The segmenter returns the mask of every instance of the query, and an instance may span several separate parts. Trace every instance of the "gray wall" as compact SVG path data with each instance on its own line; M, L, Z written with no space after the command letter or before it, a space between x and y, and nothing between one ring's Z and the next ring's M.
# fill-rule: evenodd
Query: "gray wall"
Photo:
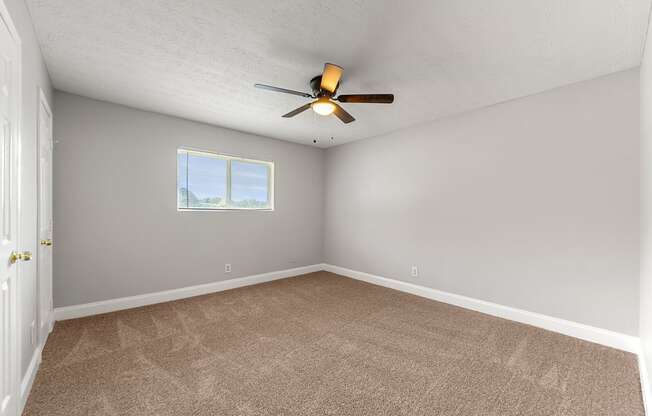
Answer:
M54 258L54 303L59 307L171 289L319 263L322 259L323 229L323 150L303 145L279 141L67 94L56 91L54 130L55 141L54 211L56 250ZM176 212L176 149L180 145L275 162L275 212ZM233 272L224 274L224 263L232 263Z
M33 28L31 18L23 0L5 0L6 6L20 35L22 44L21 54L22 60L21 156L21 202L20 249L38 253L37 234L37 131L38 109L38 88L42 88L50 104L52 103L52 89L50 81ZM37 293L36 260L20 264L19 292L21 359L21 375L24 377L40 340L32 345L30 325L37 320Z
M640 72L640 91L641 155L640 165L641 171L640 197L641 205L641 240L640 263L640 336L642 344L642 354L648 367L646 373L652 377L652 214L652 82L652 45L649 35ZM652 24L647 32L652 34ZM652 397L652 391L645 392ZM652 403L648 403L648 407L652 407Z
M57 92L55 98L55 232L56 243L54 295L56 307L164 290L317 263L321 261L633 335L638 335L639 245L639 89L638 70L631 70L371 139L323 150L246 134ZM181 145L276 161L276 212L177 212L175 208L175 149ZM412 278L409 274L411 264L420 267L420 277ZM226 262L234 264L232 274L222 272Z
M639 175L639 93L638 70L631 70L378 137L331 148L326 155L325 261L331 264L436 288L442 290L629 334L638 335ZM411 264L420 267L420 277L410 277Z

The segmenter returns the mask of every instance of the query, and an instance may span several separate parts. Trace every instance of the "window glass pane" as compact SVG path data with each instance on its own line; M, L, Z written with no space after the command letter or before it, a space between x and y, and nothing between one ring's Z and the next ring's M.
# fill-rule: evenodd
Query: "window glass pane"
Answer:
M272 197L273 164L269 162L242 159L230 156L220 155L215 153L190 150L178 149L177 154L177 203L179 209L207 209L211 210L236 209L272 209L273 204Z
M226 177L227 161L220 158L189 153L188 156L188 208L217 208L224 207L226 202Z
M178 152L177 157L177 162L178 170L177 174L178 206L180 208L187 208L188 206L187 174L187 162L188 156L187 152Z
M233 206L241 208L269 208L269 167L265 164L247 162L236 160L231 161L231 199Z

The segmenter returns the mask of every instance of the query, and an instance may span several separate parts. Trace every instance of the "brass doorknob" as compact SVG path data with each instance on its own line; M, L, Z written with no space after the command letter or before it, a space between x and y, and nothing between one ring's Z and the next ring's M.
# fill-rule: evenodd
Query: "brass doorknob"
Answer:
M18 253L14 251L13 251L10 253L9 260L11 264L15 264L16 262L22 258L22 253Z
M32 258L32 254L30 251L18 252L12 251L9 256L9 260L11 264L15 264L18 260L27 261L31 260Z
M52 246L53 243L51 239L43 239L45 240L41 240L40 243L42 245L48 246Z

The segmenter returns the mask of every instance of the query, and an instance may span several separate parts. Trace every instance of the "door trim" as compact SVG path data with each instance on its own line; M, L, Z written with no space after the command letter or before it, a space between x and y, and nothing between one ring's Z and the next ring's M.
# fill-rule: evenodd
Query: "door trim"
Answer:
M53 279L50 275L49 311L46 323L41 322L40 315L41 307L40 302L41 298L40 287L40 262L37 256L36 263L36 278L37 282L36 287L37 288L36 299L37 331L39 339L39 344L45 344L45 336L40 332L45 324L48 328L48 333L52 331L54 322L53 289ZM36 143L37 171L40 172L40 161L39 157L40 147L40 136L41 104L50 115L50 133L52 141L52 145L54 145L53 126L53 111L43 90L39 85L38 90L37 109L37 128ZM39 239L40 241L40 215L41 203L40 199L41 191L41 184L40 175L37 178L37 219L36 242L37 244L35 252L39 254L40 250ZM49 162L53 163L53 148L51 154L52 160Z
M35 238L37 248L33 251L36 253L35 292L34 290L36 332L37 342L32 358L28 367L20 382L20 391L19 414L22 414L33 385L37 372L42 360L42 353L48 338L48 334L52 332L54 323L54 317L52 293L52 280L50 283L49 303L50 307L45 323L41 322L41 281L39 265L40 263L39 259L40 247L38 243L40 239L40 185L41 187L40 175L37 174L37 195L36 199L37 213L37 224ZM52 128L53 122L53 112L45 94L42 88L38 85L36 103L37 107L36 122L36 146L37 172L40 172L40 161L39 157L40 147L40 139L41 133L40 129L41 113L41 104L50 115L50 132L53 143L54 140Z
M22 243L21 232L21 203L22 173L19 167L22 156L22 114L23 110L22 77L22 40L6 5L5 0L0 0L0 18L7 27L16 45L16 65L12 79L15 87L16 99L14 135L12 139L15 149L12 162L15 167L15 178L16 188L14 196L16 200L16 246L20 248ZM20 331L23 319L19 301L22 295L21 288L21 268L17 266L16 275L16 297L12 306L15 318L12 326L13 354L14 358L11 370L13 383L13 389L12 396L16 402L14 406L18 416L22 410L22 401L20 397L22 357L20 337Z

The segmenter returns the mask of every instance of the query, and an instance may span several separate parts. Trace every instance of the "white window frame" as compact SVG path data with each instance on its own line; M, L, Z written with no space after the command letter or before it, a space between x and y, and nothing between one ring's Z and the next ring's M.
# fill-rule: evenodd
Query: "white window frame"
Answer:
M214 151L193 148L184 146L177 148L175 162L177 166L177 179L178 181L179 167L178 156L181 152L225 160L227 162L226 175L226 198L227 204L232 203L231 198L231 161L239 161L264 165L268 168L268 193L269 207L261 208L234 207L206 208L193 208L179 207L179 182L176 183L176 199L177 211L181 212L186 211L215 212L244 211L274 211L274 193L275 171L275 165L273 161L254 159L221 153Z

